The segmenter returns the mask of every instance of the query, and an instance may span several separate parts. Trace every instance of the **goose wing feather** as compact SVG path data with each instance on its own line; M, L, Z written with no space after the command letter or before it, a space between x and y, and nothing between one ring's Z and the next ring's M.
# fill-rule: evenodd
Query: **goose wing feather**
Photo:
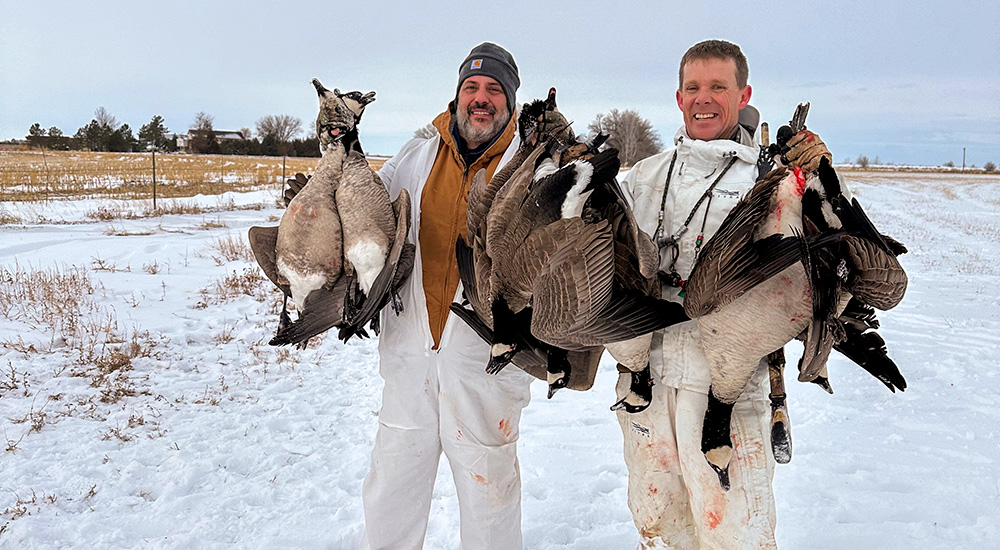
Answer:
M278 232L278 227L252 226L248 232L248 238L252 253L268 279L287 295L291 294L289 286L280 284L276 262L276 247Z

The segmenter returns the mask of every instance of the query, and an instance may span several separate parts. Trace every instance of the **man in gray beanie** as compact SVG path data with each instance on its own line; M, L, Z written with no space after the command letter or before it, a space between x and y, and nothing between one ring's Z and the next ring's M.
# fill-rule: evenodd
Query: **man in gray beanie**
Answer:
M491 350L466 323L450 313L449 304L461 300L454 243L466 227L467 197L472 178L483 168L489 179L518 149L515 93L519 85L518 69L511 54L494 43L477 45L459 67L459 79L455 97L433 123L439 135L411 140L378 172L393 198L406 188L415 205L409 240L418 244L413 272L399 291L405 307L399 316L389 313L381 317L383 330L379 341L380 373L385 381L378 429L369 472L363 486L365 526L362 549L422 549L441 452L446 455L453 474L460 512L461 546L465 549L522 549L519 475L516 448L521 410L528 404L530 375L514 367L493 375L485 373Z

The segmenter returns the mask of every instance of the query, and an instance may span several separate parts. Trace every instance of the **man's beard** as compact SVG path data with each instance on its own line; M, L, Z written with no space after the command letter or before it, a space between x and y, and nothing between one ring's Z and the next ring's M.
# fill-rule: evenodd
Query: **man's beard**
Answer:
M468 143L477 143L482 144L487 142L500 133L506 125L507 121L509 117L506 105L499 111L492 105L485 103L472 103L465 109L457 109L457 120L459 133L464 140ZM488 109L493 116L492 123L488 126L484 127L472 125L468 111L472 109Z

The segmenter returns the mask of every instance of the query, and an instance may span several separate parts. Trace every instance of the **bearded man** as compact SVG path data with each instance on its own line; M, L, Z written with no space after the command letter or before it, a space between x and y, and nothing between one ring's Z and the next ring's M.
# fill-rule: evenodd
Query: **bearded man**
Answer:
M440 453L447 455L458 494L462 549L513 549L522 547L520 497L521 490L516 448L521 411L529 402L530 375L513 367L494 375L485 373L491 350L470 327L448 310L451 302L460 301L455 242L466 226L468 192L472 178L482 168L489 179L517 151L515 93L520 83L516 64L509 51L488 42L475 47L460 66L456 97L433 122L439 136L410 140L378 173L393 197L404 188L418 201L408 240L417 243L414 271L399 291L404 305L403 314L381 316L383 331L379 341L380 373L385 382L377 435L369 472L363 487L365 526L362 549L422 549Z

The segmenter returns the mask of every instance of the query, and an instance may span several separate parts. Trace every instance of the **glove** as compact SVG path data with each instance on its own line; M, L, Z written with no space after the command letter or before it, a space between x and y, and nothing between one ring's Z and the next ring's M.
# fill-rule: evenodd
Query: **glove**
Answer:
M574 138L574 134L566 118L560 112L552 110L546 110L539 118L539 122L536 131L540 140L544 140L550 137L554 137L565 143L571 142Z
M790 149L782 155L786 165L793 167L797 166L807 172L814 172L818 169L821 157L826 157L832 163L832 155L827 147L817 134L805 129L789 139L786 145Z
M292 200L308 181L310 179L301 173L296 173L295 177L287 179L287 187L284 191L284 200L286 208Z

